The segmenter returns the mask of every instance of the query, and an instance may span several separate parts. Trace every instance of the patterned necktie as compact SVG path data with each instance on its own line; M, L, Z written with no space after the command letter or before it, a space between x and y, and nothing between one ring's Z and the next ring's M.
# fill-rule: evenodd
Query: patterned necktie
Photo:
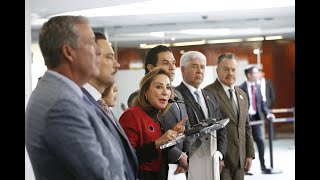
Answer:
M238 116L238 109L233 97L233 91L230 87L230 89L228 89L230 97L230 101L232 105L232 107L236 115L237 118Z
M104 99L101 98L97 101L99 104L104 110L108 115L109 117L113 122L114 124L115 122L113 116L110 109L104 100Z
M251 91L252 99L251 97L252 101L252 105L254 110L256 111L256 99L255 86L253 85L251 85Z

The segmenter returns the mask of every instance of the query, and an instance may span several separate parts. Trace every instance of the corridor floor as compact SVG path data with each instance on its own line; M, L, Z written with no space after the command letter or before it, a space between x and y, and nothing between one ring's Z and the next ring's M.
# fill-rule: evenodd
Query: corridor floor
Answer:
M263 174L261 173L257 150L255 145L256 152L255 157L256 155L256 159L253 160L253 163L250 171L248 171L254 174L252 175L247 175L245 176L245 180L295 180L295 148L294 139L292 138L286 138L282 139L277 139L273 140L273 169L282 171L282 173L276 174ZM270 155L269 142L267 138L265 141L265 156L266 166L270 168Z

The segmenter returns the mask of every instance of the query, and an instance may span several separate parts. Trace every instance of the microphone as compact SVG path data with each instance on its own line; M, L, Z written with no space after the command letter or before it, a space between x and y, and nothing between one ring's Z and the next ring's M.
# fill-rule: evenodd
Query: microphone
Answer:
M168 99L168 103L172 103L176 102L177 103L181 103L186 105L191 108L193 112L195 115L195 119L197 124L192 126L193 127L199 124L200 124L199 118L194 108L189 104L184 102L185 101L180 100L176 97L175 96L173 101L173 99ZM198 104L198 107L199 105L201 109L201 106L196 102L194 102Z
M198 123L192 126L193 127L198 125L205 127L212 125L214 122L215 124L217 120L215 118L211 118L200 121L198 116L194 108L189 104L186 102L194 103L199 107L204 117L204 113L201 106L198 102L191 100L179 100L178 97L174 97L174 101L173 99L168 99L169 104L170 103L175 103L173 102L180 103L184 104L191 108L193 112L195 115L196 123Z
M187 102L195 103L200 109L203 116L205 117L204 112L201 106L197 101L191 100L180 100L176 97L173 99L178 103L183 103L185 104ZM199 123L201 124L202 122L205 123L212 123L212 121L215 122L218 120L215 118L211 118L207 119L201 120L203 121ZM204 121L206 122L203 122Z
M185 104L187 106L191 108L195 116L196 124L192 126L188 129L184 131L185 136L189 137L190 136L194 134L198 133L204 129L205 128L214 124L216 120L214 119L213 118L213 123L211 119L209 120L212 122L208 122L208 120L204 121L206 122L200 122L199 118L194 108L189 104L185 102L187 102L196 103L201 109L201 107L197 102L189 100L183 101L184 100L180 100L176 97L175 96L173 101L173 99L168 99L168 103L175 103L173 102Z
M174 97L174 100L179 102L176 103L182 102L181 103L185 102L189 102L194 103L198 106L203 114L204 117L204 114L201 106L197 101L189 100L179 100L178 97Z

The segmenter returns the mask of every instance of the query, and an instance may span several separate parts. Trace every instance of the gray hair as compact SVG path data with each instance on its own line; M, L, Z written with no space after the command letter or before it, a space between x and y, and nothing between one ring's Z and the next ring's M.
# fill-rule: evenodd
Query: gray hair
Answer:
M190 51L186 52L181 56L180 61L180 66L184 66L185 67L189 65L190 61L194 59L198 59L203 63L206 65L206 58L204 54L198 51Z
M44 57L45 65L50 69L57 67L60 63L61 53L61 49L64 44L69 44L73 48L79 48L78 40L79 36L79 33L75 27L76 24L89 24L89 20L83 16L55 16L48 20L42 27L39 34L39 44L43 57Z

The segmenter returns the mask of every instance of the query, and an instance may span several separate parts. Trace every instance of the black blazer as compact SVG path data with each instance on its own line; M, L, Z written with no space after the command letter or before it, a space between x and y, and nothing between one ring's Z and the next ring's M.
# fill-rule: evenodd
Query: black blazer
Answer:
M255 85L256 89L256 104L257 112L261 120L265 119L265 116L270 113L270 111L267 106L263 99L260 86ZM250 100L248 93L248 89L247 86L246 81L240 85L239 88L240 88L247 94L248 100L248 110L251 103Z
M115 119L115 125L105 111L91 95L86 89L82 88L81 88L84 94L86 94L89 99L95 106L95 110L98 115L106 126L111 132L112 134L118 142L121 147L124 157L124 163L125 169L126 179L131 180L137 180L138 166L138 162L137 157L124 131L119 123L114 116L113 119Z
M220 112L220 107L216 100L216 99L212 94L207 91L202 89L202 93L205 98L205 100L208 110L208 117L211 118L215 118L218 120L223 118ZM225 156L227 148L227 137L225 128L224 128L217 130L217 150L223 154L223 156ZM181 81L181 84L175 88L182 94L182 95L185 101L196 101L191 93L187 87ZM191 103L185 102L189 104L188 105L192 106L196 113L199 118L200 121L205 119L204 113L201 110L199 106L198 107L195 103ZM191 108L192 107L186 106L190 124L192 126L196 124L195 116Z
M271 109L272 109L273 106L276 98L275 91L271 80L267 80L265 81L266 83L266 103L268 108Z

